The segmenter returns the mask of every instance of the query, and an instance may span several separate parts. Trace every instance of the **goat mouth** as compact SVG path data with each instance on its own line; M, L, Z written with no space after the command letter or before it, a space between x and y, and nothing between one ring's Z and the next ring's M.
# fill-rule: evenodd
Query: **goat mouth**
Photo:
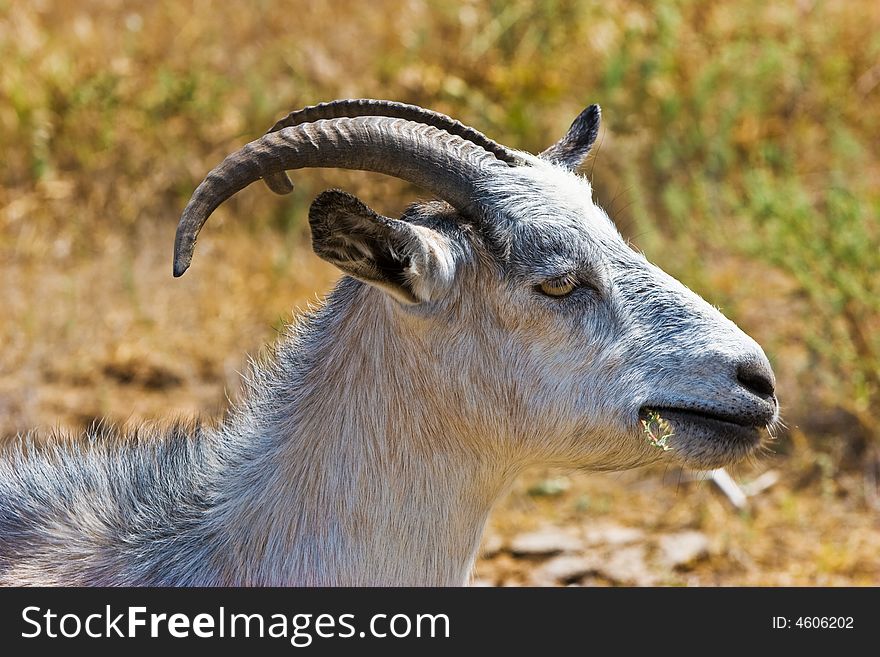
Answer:
M736 415L712 409L659 406L645 406L639 410L645 437L654 446L662 449L687 466L703 469L712 469L729 465L744 458L760 444L765 422L749 416Z

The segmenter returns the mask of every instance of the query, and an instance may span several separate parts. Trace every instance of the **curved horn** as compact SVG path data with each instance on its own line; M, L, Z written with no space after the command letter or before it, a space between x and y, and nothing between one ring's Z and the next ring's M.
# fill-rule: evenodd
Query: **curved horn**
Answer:
M523 165L524 161L516 152L490 139L480 132L444 114L422 108L418 106L393 101L369 99L349 99L328 102L308 107L292 112L278 121L274 125L266 134L280 130L284 128L331 118L370 116L382 116L403 119L435 127L474 143L492 153L500 160L511 166ZM293 186L287 175L282 171L267 176L264 181L272 191L279 194L286 194L292 192Z
M232 154L210 172L194 192L179 221L175 240L174 259L174 276L181 276L190 265L198 233L212 212L224 201L254 181L280 171L311 167L328 167L363 170L387 174L423 187L462 211L474 204L479 193L477 184L489 169L508 166L480 146L432 126L386 117L358 117L325 120L285 128L265 135Z

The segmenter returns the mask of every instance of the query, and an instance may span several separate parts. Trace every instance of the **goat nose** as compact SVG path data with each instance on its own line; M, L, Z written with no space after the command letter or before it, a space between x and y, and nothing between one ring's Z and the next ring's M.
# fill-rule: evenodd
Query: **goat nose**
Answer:
M775 392L775 377L767 359L752 356L737 364L736 375L737 380L746 390L763 399L772 398Z

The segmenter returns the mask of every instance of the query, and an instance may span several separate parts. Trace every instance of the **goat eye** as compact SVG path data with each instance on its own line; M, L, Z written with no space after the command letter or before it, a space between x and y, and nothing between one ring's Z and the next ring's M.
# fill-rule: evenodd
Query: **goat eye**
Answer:
M538 285L538 290L544 295L558 298L568 296L576 287L576 282L570 277L565 277L557 278L546 281Z

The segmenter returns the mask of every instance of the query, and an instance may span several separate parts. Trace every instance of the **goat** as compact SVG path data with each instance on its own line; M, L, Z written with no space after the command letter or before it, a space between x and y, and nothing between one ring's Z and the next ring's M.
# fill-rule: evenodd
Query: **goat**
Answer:
M577 173L599 133L600 109L594 104L578 115L564 138L537 156L507 148L445 115L389 101L345 100L310 107L283 118L266 134L225 159L199 184L181 217L175 241L174 276L181 276L190 265L198 233L215 207L259 178L280 194L293 189L284 171L309 167L333 167L385 173L415 184L441 199L411 205L398 220L379 215L354 196L338 190L324 191L311 204L309 216L314 252L346 273L319 309L303 316L287 329L271 356L253 366L241 399L217 428L181 426L132 439L90 435L86 440L40 446L21 439L0 461L0 582L21 585L466 585L490 509L521 470L534 464L598 471L625 469L666 460L701 469L719 468L751 453L779 417L772 369L760 346L720 312L630 247L592 198L591 183ZM664 451L644 438L641 422L659 413L671 433Z

